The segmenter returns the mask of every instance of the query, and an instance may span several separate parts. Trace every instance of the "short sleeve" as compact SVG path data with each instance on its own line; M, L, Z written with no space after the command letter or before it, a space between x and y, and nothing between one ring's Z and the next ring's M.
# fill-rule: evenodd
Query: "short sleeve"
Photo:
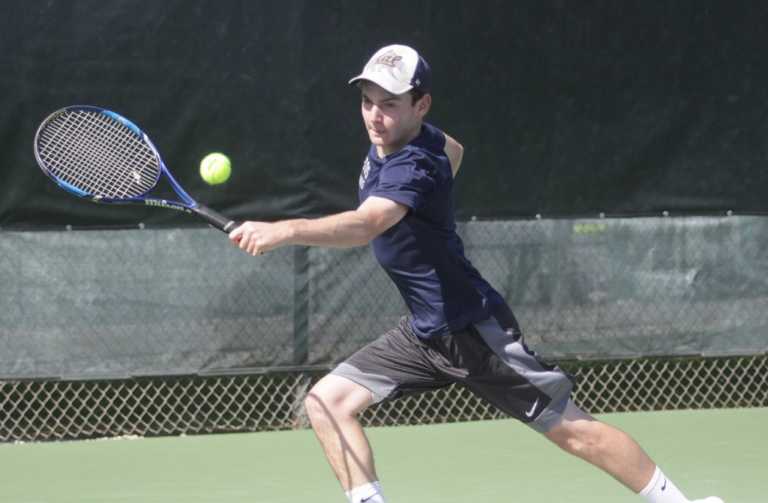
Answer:
M444 132L428 123L424 123L422 133L418 139L423 147L435 152L443 152L446 144L446 138Z
M434 191L436 184L434 168L422 154L413 152L401 159L393 160L385 165L379 177L377 185L370 191L369 195L386 198L407 206L412 209L416 210L424 206L429 195Z

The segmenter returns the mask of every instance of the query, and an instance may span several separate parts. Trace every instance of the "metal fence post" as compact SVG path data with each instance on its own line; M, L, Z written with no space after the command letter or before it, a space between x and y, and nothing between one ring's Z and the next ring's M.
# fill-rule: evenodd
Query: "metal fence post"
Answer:
M305 365L308 361L309 329L309 247L303 246L296 246L294 249L294 257L293 322L294 327L293 348L293 361L294 365Z

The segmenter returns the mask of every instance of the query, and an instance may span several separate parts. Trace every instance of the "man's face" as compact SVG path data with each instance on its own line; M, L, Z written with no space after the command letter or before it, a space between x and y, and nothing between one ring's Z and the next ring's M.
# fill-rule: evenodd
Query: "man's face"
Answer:
M362 97L361 109L363 118L371 143L377 146L384 155L397 151L419 134L421 122L428 109L429 95L426 95L416 103L412 103L412 98L410 94L393 95L372 82L364 81L360 86Z

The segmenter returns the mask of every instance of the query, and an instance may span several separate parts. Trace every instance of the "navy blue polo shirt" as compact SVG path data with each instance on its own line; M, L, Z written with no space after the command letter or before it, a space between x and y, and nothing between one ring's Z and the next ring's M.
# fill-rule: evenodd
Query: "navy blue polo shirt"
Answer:
M425 338L463 329L472 323L483 320L491 316L495 306L504 305L504 300L481 276L465 256L463 244L457 233L454 217L453 180L450 162L444 151L445 135L439 129L425 123L418 137L398 151L384 157L379 157L375 145L371 145L359 181L359 199L361 203L370 196L386 198L408 207L409 211L403 219L373 240L372 247L378 261L398 288L412 316L412 326L416 334Z

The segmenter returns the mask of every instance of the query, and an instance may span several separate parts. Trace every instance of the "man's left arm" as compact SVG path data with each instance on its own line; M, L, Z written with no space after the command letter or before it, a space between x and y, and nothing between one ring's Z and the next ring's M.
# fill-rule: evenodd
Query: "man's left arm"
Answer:
M444 133L446 141L444 150L450 162L454 179L460 167L463 157L464 148L460 143L448 135Z
M229 235L231 241L249 254L258 255L282 246L291 245L317 246L346 248L365 245L402 219L408 213L408 207L384 197L369 196L357 209L315 219L296 219L279 221L275 223L247 221L232 231Z

